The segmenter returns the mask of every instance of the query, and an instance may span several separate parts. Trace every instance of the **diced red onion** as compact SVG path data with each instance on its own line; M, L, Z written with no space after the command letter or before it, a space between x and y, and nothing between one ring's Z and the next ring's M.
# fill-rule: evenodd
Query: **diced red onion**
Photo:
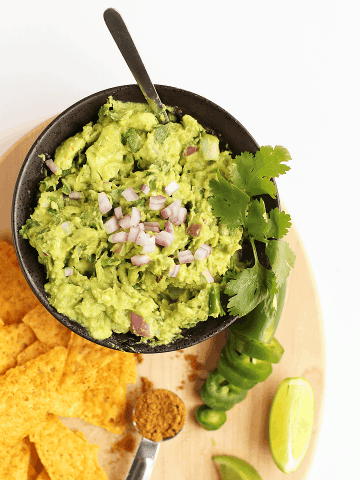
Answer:
M143 317L131 311L130 316L130 327L131 333L141 336L147 337L151 337L150 327L145 321Z
M189 156L198 151L198 148L194 146L190 146L190 144L186 149L184 153L183 152L183 156Z
M98 198L99 208L102 214L105 214L109 212L112 208L112 206L105 192L102 192L98 194Z
M172 217L174 221L173 223L177 220L177 216L180 210L181 206L181 201L180 199L176 199L175 201L170 204L164 209L161 211L161 215L163 219L170 217ZM169 218L170 220L171 222L171 218Z
M145 233L144 230L143 230L139 228L139 229L135 242L138 245L145 246L145 245L147 238Z
M202 225L200 224L190 224L190 225L187 229L187 233L192 236L198 237L200 234L202 227Z
M164 219L168 218L171 214L172 213L172 209L168 207L171 207L169 206L165 207L167 208L162 209L160 213L162 218Z
M178 214L177 219L174 223L174 225L178 226L185 222L187 214L187 210L185 207L181 207Z
M169 277L176 277L178 274L180 269L180 265L172 265L174 266L170 267L168 274Z
M201 261L208 257L211 253L212 251L212 247L205 243L202 245L195 251L194 256L197 259Z
M145 230L144 223L139 223L139 225L138 225L141 230Z
M194 261L194 257L191 251L189 250L184 250L186 251L182 251L178 252L178 259L180 264L187 263L191 263Z
M152 210L160 210L163 206L165 203L166 199L167 198L161 195L157 195L159 196L151 196L149 199L149 209Z
M165 224L165 231L170 233L174 235L174 227L172 223L168 220Z
M54 160L48 159L50 160L46 160L45 163L47 166L51 171L51 172L55 174L59 169L59 167L57 167L53 161Z
M61 227L68 236L70 233L69 226L70 228L70 223L68 222L63 222L65 223L61 224Z
M180 185L175 181L171 181L164 189L166 193L170 196L180 188Z
M119 229L119 226L117 220L115 216L113 216L104 223L104 228L106 232L106 233L110 234L114 232Z
M170 233L165 231L162 231L155 236L155 240L156 244L166 247L170 246L174 239L174 235Z
M148 194L150 190L150 187L148 185L144 184L143 183L141 190L144 194Z
M83 193L81 192L77 192L71 191L69 194L69 198L74 199L81 199L83 195Z
M153 259L147 255L136 255L132 257L131 256L131 261L132 265L139 266L149 263Z
M123 246L123 243L119 243L118 246L118 247L115 251L114 249L114 253L119 254L120 254L121 250Z
M108 241L112 243L122 243L127 241L128 239L128 233L127 233L124 231L120 231L108 237Z
M155 252L156 247L155 244L155 237L150 237L150 235L148 236L151 238L147 238L144 246L143 247L143 253L150 253Z
M138 199L138 195L132 187L129 187L121 193L124 198L128 201L134 201Z
M138 226L141 220L141 211L136 207L132 207L131 218L132 227L133 226Z
M64 273L65 273L65 277L71 276L73 273L73 268L65 268Z
M119 206L115 208L114 209L114 213L116 218L119 219L123 216L122 209L122 208L123 207Z
M131 242L135 242L138 234L140 230L140 227L138 226L132 226L130 229L128 237L128 241Z
M152 231L157 233L161 231L160 230L159 223L157 222L144 222L144 227L145 231Z
M206 269L201 273L205 276L205 277L208 282L209 283L210 283L214 282L214 278L210 272L208 268Z
M123 228L123 229L127 229L131 227L132 225L131 219L130 215L124 215L118 222L119 226Z

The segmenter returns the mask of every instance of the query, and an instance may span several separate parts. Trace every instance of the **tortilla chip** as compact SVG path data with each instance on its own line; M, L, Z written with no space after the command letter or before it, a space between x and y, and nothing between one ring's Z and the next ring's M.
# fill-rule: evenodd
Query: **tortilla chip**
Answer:
M71 392L77 392L81 389L94 388L107 388L110 386L116 386L120 383L135 383L136 379L136 373L135 358L133 354L116 351L91 342L79 336L72 332L68 348L68 356L66 362L63 376L60 382L59 392L67 396Z
M118 434L122 434L125 430L127 424L126 419L127 400L126 397L126 384L122 384L115 388L110 387L106 389L90 389L85 391L84 396L84 408L81 414L80 418L94 425L104 428L113 433Z
M126 410L127 406L126 391L127 393L126 384L120 384L115 388L112 387L100 389L87 389L83 391L73 392L69 395L59 395L54 401L49 412L63 417L74 418L79 418L94 425L104 428L113 433L118 434L123 433L126 427Z
M33 359L49 351L52 348L47 345L37 340L20 353L17 356L17 365L22 365L28 361Z
M60 323L59 321L50 314L42 304L39 305L26 314L22 319L25 324L29 325L34 332L38 340L52 347L58 346L62 346L66 347L69 343L71 331Z
M44 468L41 473L36 477L36 480L51 480L49 475L48 474Z
M11 446L26 436L30 430L35 425L45 417L53 400L58 383L63 371L67 352L64 347L56 347L47 353L36 358L20 366L15 367L7 371L0 379L0 441L7 446Z
M0 318L0 326L3 326L4 325L4 321Z
M22 440L12 447L2 448L0 450L0 479L5 480L28 480L28 474L30 459L30 445L28 440Z
M83 435L78 435L67 428L56 415L48 415L47 419L43 422L35 427L30 433L30 440L34 442L40 458L51 479L52 480L107 480L107 477L103 469L99 467L97 456L99 447L97 445L89 444Z
M136 364L134 354L122 352L103 347L87 340L79 336L72 332L70 341L68 347L68 357L66 363L63 377L61 381L61 386L66 387L70 390L78 390L80 385L84 388L106 388L110 386L117 386L119 382L128 383L135 383L136 379Z
M27 283L19 266L15 252L14 247L5 241L0 239L0 316L5 324L18 323L27 312L39 304L39 302Z
M17 360L17 355L36 340L35 335L30 327L22 323L19 323L0 327L0 375L6 372L10 368L15 367Z

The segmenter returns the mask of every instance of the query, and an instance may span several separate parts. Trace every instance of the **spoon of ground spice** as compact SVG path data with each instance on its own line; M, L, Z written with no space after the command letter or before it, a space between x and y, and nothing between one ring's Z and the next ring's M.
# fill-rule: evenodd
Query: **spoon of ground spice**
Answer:
M186 416L186 409L183 401L174 393L165 389L152 389L140 396L135 405L133 413L133 422L139 432L143 437L136 453L135 458L126 478L126 480L148 480L153 469L161 441L169 440L179 433L185 424Z

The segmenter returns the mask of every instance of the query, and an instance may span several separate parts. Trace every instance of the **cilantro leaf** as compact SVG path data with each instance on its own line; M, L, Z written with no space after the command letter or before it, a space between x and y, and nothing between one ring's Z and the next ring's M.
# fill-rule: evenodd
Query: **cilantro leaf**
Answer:
M289 152L284 147L276 146L273 148L269 146L262 146L256 153L254 157L249 151L235 157L236 169L233 175L233 181L238 188L244 191L250 196L268 194L275 199L276 196L276 186L271 180L272 177L277 177L291 168L283 163L291 159Z
M269 227L266 218L266 210L264 202L262 199L258 200L256 199L251 202L248 210L246 219L245 226L249 234L253 236L256 239L262 241L264 240L266 233Z
M289 245L286 241L282 240L270 240L266 248L265 252L269 260L272 270L274 273L278 287L281 286L290 273L291 268L293 268L295 263L295 253L291 249Z
M240 190L235 186L232 185L218 173L218 181L211 179L209 184L214 196L209 198L208 201L212 206L214 215L220 218L220 222L226 225L231 230L241 227L245 221L245 212L250 199L247 194Z
M279 239L285 236L291 226L291 219L290 215L284 212L285 211L280 212L279 208L274 208L276 209L271 210L269 216L269 229L267 233L267 238L274 238Z
M268 296L270 287L271 291L274 290L274 273L257 263L253 266L255 267L245 269L239 272L235 278L235 279L229 281L225 290L225 293L231 296L231 297L228 303L228 308L231 314L235 315L237 314L241 317L253 310L258 304Z

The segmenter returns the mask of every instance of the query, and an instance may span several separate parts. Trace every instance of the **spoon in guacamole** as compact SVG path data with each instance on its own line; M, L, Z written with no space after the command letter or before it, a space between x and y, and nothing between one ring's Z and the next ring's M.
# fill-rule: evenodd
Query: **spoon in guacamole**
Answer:
M148 74L136 47L122 18L118 11L112 8L110 8L104 11L104 20L113 38L124 58L127 64L142 92L146 100L154 113L161 123L165 124L169 122L169 119L165 107L161 101L155 88Z

